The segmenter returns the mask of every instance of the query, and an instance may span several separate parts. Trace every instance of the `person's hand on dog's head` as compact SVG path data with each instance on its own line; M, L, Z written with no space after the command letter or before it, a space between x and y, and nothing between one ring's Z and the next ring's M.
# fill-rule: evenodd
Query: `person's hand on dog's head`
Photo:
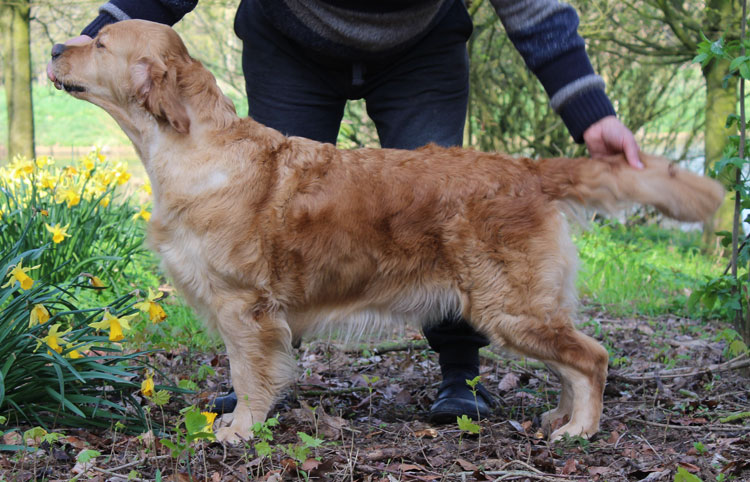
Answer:
M592 157L600 157L618 154L624 154L626 160L631 167L638 169L643 169L643 165L639 156L639 148L632 132L615 116L607 116L592 124L583 134L584 141Z
M80 35L70 39L65 42L64 45L81 45L92 41L93 39L86 35ZM50 60L47 65L46 69L47 75L50 81L54 83L56 79L52 70L52 60Z

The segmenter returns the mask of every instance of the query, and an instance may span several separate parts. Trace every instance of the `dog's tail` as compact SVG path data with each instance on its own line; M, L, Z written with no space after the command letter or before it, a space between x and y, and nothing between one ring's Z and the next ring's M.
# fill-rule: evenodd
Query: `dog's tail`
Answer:
M543 192L553 199L568 200L598 209L613 211L628 203L639 203L653 206L668 217L683 221L703 221L710 217L719 207L724 198L725 192L721 184L716 181L680 168L665 159L641 154L645 169L639 170L629 167L621 155L600 159L582 158L553 158L541 160L539 165Z

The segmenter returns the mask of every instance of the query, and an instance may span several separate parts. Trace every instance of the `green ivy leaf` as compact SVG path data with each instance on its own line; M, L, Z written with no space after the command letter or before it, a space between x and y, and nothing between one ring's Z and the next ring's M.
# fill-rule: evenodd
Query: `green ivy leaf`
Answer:
M678 467L677 473L674 478L674 482L704 482L700 478L692 474L686 470L682 467Z
M155 393L151 399L154 404L160 407L165 405L169 403L170 399L170 393L165 390L160 390Z
M297 432L298 435L303 443L308 447L312 448L316 448L323 444L324 440L313 437L303 432Z
M461 417L457 417L458 426L461 431L468 432L474 434L479 434L480 430L480 426L472 421L467 415L462 415Z
M102 454L98 451L88 449L90 450L84 450L77 455L76 460L84 465Z

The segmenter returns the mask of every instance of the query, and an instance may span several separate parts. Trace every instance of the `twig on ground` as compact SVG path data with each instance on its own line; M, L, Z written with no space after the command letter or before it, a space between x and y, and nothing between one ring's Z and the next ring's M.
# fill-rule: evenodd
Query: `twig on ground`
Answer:
M129 482L131 481L138 482L148 482L148 479L143 479L135 477L131 477L105 469L94 466L90 468L90 469L101 473L115 477L120 478Z
M339 389L323 390L306 390L300 391L300 395L311 396L333 396L352 393L359 392L365 392L369 390L369 388L365 386L366 387L351 387Z
M641 376L631 376L623 375L612 371L607 377L617 381L636 382L676 378L681 377L692 377L711 373L750 367L750 360L745 353L734 358L726 362L711 365L705 368L699 369L678 369Z
M635 419L636 418L626 418L627 421L636 423L649 425L662 428L683 430L698 431L714 431L731 432L748 431L748 428L741 425L730 426L713 424L693 425L681 425L665 424L661 423Z

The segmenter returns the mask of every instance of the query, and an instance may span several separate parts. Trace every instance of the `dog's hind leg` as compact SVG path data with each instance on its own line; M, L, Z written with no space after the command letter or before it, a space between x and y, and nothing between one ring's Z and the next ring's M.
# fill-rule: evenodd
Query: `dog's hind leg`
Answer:
M598 432L603 403L603 394L607 371L608 352L593 339L577 331L569 319L544 319L528 316L512 316L505 314L499 314L489 323L481 323L479 328L487 333L493 341L523 355L537 359L545 363L559 376L562 386L559 405L556 409L546 412L542 417L542 422L546 429L554 428L555 422L561 419L568 422L550 434L550 440L557 440L566 433L573 436L578 435L586 438ZM477 313L473 316L486 320L487 313Z
M220 441L232 443L244 438L250 438L253 424L264 421L276 397L291 378L295 366L291 353L291 334L284 320L276 314L256 313L252 315L242 314L236 318L223 320L219 318L218 327L226 346L229 358L232 382L237 398L237 405L232 415L232 423L227 427L219 428L215 434Z

